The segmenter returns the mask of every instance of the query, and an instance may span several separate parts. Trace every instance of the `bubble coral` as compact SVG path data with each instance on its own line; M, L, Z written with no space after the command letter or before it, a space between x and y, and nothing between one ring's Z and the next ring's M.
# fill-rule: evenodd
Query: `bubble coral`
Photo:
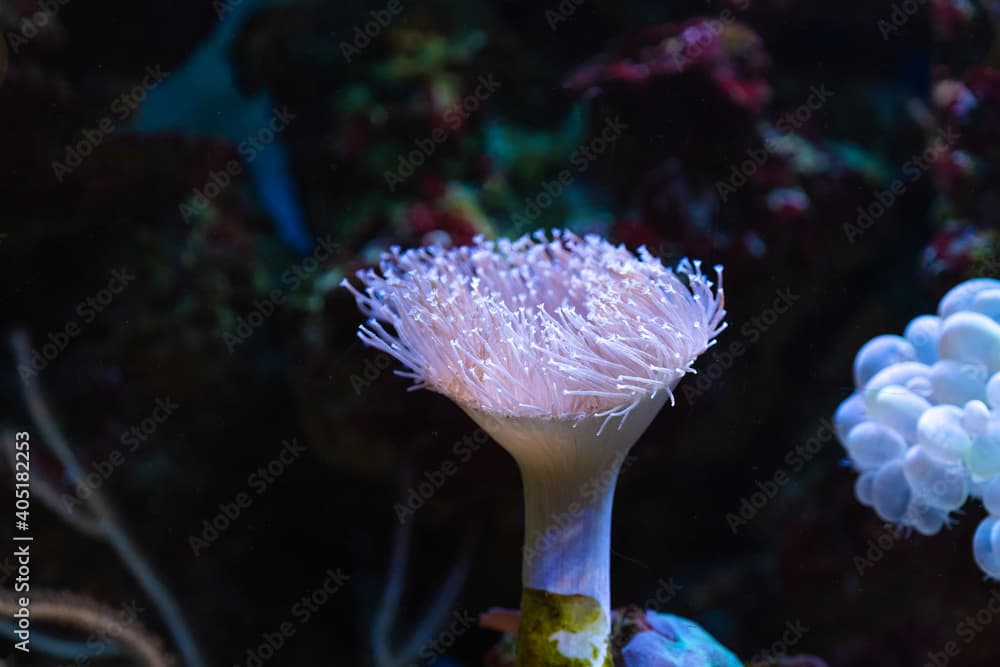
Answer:
M881 335L861 347L854 361L855 393L841 404L834 417L836 431L859 475L855 488L859 501L872 507L882 519L908 527L928 536L938 533L948 522L950 513L962 507L970 495L981 499L990 514L976 530L973 547L975 560L988 576L1000 579L1000 366L1000 279L978 278L957 285L942 298L936 315L921 315L910 322L902 335Z
M397 373L452 399L516 459L522 475L526 510L523 589L518 642L519 664L610 666L610 521L616 477L625 456L693 364L725 326L720 267L718 288L703 275L698 262L683 261L674 272L641 248L636 255L597 236L582 237L556 230L549 239L542 231L513 241L476 239L472 246L447 249L435 246L401 252L397 247L384 256L379 269L359 272L363 293L344 281L369 319L358 332L364 342L399 359L408 369Z

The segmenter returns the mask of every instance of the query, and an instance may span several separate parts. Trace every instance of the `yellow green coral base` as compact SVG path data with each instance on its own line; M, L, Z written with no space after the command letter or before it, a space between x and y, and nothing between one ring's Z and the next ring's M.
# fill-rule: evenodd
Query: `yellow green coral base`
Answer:
M518 667L613 667L609 643L610 620L595 598L581 595L562 595L525 587L522 592L519 628L517 661Z

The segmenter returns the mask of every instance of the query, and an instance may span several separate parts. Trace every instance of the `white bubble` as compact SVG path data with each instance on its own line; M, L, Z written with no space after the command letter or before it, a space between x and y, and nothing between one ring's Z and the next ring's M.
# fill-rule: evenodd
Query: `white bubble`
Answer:
M948 523L948 513L941 509L931 506L917 498L912 498L903 520L904 524L913 528L922 535L929 536L937 534Z
M1000 373L995 373L990 379L987 384L986 389L987 399L990 405L993 409L1000 410Z
M922 315L912 320L905 329L904 336L913 347L917 360L925 364L933 364L937 359L937 346L940 336L941 318L933 315Z
M837 436L840 442L846 446L848 434L856 425L868 419L860 393L854 393L840 404L834 416L834 425Z
M1000 550L997 546L994 536L1000 523L996 517L990 516L982 521L975 532L973 540L973 552L976 563L990 578L1000 579Z
M861 347L856 356L853 367L855 383L857 388L863 388L868 381L884 368L903 362L916 360L916 353L913 347L905 338L895 335L882 335L874 338Z
M922 446L914 446L907 451L903 464L905 477L915 495L930 506L947 511L956 510L965 502L968 496L968 482L964 468L960 465L951 464L932 457Z
M904 362L882 370L868 382L862 391L865 407L869 410L879 392L888 386L897 385L904 387L915 379L920 378L930 379L931 366L915 362Z
M942 360L932 365L930 381L933 388L934 397L937 402L955 405L963 405L969 401L985 399L985 385L988 375L985 366L978 364L960 363L950 360Z
M961 424L964 411L956 406L952 405L940 405L931 407L920 416L917 426L917 442L931 455L939 459L954 463L960 462L967 454L971 445L971 439Z
M938 351L941 358L955 361L963 364L984 365L992 374L1000 369L1000 324L982 314L973 312L959 312L946 319L943 325Z
M872 488L872 502L877 514L885 521L898 522L903 516L908 506L911 495L910 487L904 475L902 462L897 460L885 465L877 471Z
M866 407L873 420L896 431L909 443L915 442L917 438L917 423L923 413L931 407L928 401L902 386L895 385L886 387L879 391L874 401Z
M898 433L880 424L873 422L864 422L852 428L847 440L847 449L852 459L858 467L862 469L877 468L892 460L901 458L906 451L907 445Z
M1000 515L1000 476L990 480L983 485L981 489L982 502L990 514L996 515Z
M941 317L946 318L960 311L967 310L971 307L976 296L981 292L1000 288L1000 281L992 278L980 278L966 281L957 285L947 292L939 303L938 313Z
M905 385L906 388L925 399L932 400L934 392L932 384L927 378L921 377L913 377Z
M981 313L1000 323L1000 289L989 289L977 293L969 309Z
M974 479L985 480L1000 474L1000 419L991 419L980 434L972 442L971 448L966 457L966 464Z
M964 408L961 419L961 425L971 437L976 437L985 429L986 425L990 418L990 412L988 407L981 401L978 400L968 401Z
M854 488L856 497L863 505L871 507L874 503L874 484L876 475L876 471L864 471L856 479Z

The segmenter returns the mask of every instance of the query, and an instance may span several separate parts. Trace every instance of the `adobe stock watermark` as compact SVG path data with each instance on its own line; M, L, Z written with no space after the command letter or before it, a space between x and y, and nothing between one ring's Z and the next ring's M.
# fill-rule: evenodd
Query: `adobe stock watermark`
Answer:
M109 480L115 471L124 464L128 455L134 453L144 443L149 440L162 424L166 422L180 406L168 397L156 399L152 410L148 416L122 433L119 439L122 447L114 449L104 458L90 464L71 495L64 493L61 498L63 507L70 511L84 503Z
M35 377L45 370L69 345L77 337L82 334L83 330L111 305L117 295L121 294L136 277L127 268L111 270L111 277L105 287L77 304L75 311L80 320L70 319L61 328L47 333L46 342L40 346L32 349L27 364L18 364L18 371L22 380Z
M782 489L790 483L794 474L798 473L819 454L822 449L834 438L833 424L827 419L822 419L818 431L803 443L786 453L784 460L785 467L777 468L769 478L763 480L757 479L754 483L756 490L747 496L741 497L739 507L736 512L730 512L725 515L726 522L733 534L737 534L740 528L748 525L770 501L776 497Z
M571 502L565 510L547 518L545 530L539 529L531 536L530 545L527 534L522 550L524 564L532 563L535 559L549 550L562 536L567 527L574 525L583 514L586 507L592 505L595 500L606 494L609 488L638 460L638 456L626 454L617 455L613 463L604 470L582 483L577 493L578 501Z
M779 659L787 657L791 649L795 647L811 629L804 625L801 620L796 620L786 622L784 631L779 639L774 642L766 649L755 654L749 661L748 665L769 665L777 663Z
M534 195L525 198L523 210L513 213L514 233L518 233L532 225L541 216L543 211L552 206L557 200L573 183L577 175L585 173L593 162L613 146L623 133L628 129L628 125L617 116L606 119L600 134L580 146L571 153L569 161L574 170L564 168L550 181L543 181L541 190Z
M338 245L334 243L328 235L317 239L312 253L282 273L280 279L283 286L274 288L263 298L255 299L249 312L238 317L235 328L222 334L222 339L229 352L233 353L239 346L247 342L256 330L285 303L288 294L296 292L316 271L333 257Z
M426 137L415 139L413 143L415 148L407 153L398 155L396 170L384 171L383 177L390 192L395 192L396 188L409 178L437 151L438 147L444 144L502 85L493 74L479 76L474 91L446 110L443 115L443 120L449 129L437 127Z
M810 87L810 94L804 103L795 109L782 115L774 124L780 135L766 138L761 146L748 148L747 159L737 164L733 164L726 180L717 180L715 184L716 193L724 204L738 189L746 185L762 166L767 163L772 155L782 150L782 144L796 131L802 128L829 100L835 96L835 92L827 89L825 84Z
M969 645L989 627L993 624L1000 612L1000 588L994 588L986 604L974 613L965 617L956 625L955 634L959 641L949 640L937 651L930 651L927 655L928 659L921 667L945 667L951 663L952 659L960 655L963 647Z
M853 560L855 570L859 577L863 577L866 571L873 569L905 536L905 530L902 526L889 523L884 523L878 535L868 540L865 546L864 556L856 555Z
M547 8L545 12L545 19L551 31L556 31L559 25L569 20L584 3L585 5L586 0L561 0L555 8Z
M6 555L0 565L0 586L6 586L10 580L17 571L17 564L10 555Z
M713 385L729 369L775 324L782 315L786 314L801 297L789 288L778 289L771 304L757 315L743 323L739 330L742 340L733 341L724 349L713 346L711 356L711 362L692 379L682 383L682 392L689 405L705 394Z
M478 618L464 609L453 612L451 624L423 646L418 653L419 663L411 663L410 667L418 667L418 665L433 665L439 658L444 657L451 648L456 644L459 639L471 629L478 626Z
M110 626L98 631L92 632L79 642L89 650L81 652L70 662L60 662L58 667L81 667L115 656L111 655L111 648L120 646L118 639L123 632L136 625L146 610L133 600L122 604L120 609L113 613Z
M714 38L720 37L724 29L736 22L737 18L731 9L727 8L719 13L718 18L709 19L703 22L704 30L693 30L689 27L688 31L676 38L677 48L672 49L671 55L678 72L682 72L698 59L712 44ZM750 5L750 0L735 0L731 3L739 12L745 12Z
M374 359L366 358L364 362L360 373L352 373L350 380L352 388L357 396L361 396L365 390L369 389L392 364L394 358L384 352L379 352Z
M890 12L887 18L879 19L876 25L884 41L888 40L890 36L895 37L903 26L926 5L927 0L904 0L893 4Z
M490 439L487 433L481 429L476 429L473 433L465 435L461 440L455 442L451 447L452 456L443 460L436 468L424 472L423 479L410 487L403 496L402 502L397 502L394 507L397 518L401 524L411 518L458 472L459 466L469 461Z
M344 58L348 64L366 48L387 28L394 18L404 11L400 0L390 0L382 10L370 10L371 20L366 22L363 26L355 26L351 42L341 41L339 47Z
M13 54L18 55L21 49L32 41L54 21L62 7L69 4L70 0L38 0L37 5L41 8L29 16L25 16L17 25L17 29L6 34L5 43ZM0 82L2 82L3 69L0 67Z
M932 144L921 153L912 155L902 166L903 178L895 178L887 188L873 193L873 200L857 209L857 217L853 223L844 223L843 230L849 243L853 245L859 237L874 226L907 190L909 186L920 179L940 156L958 141L960 134L951 127L940 130Z
M720 37L724 29L735 22L736 18L732 10L727 8L720 13L718 18L707 19L697 26L691 26L681 35L675 38L671 52L671 57L678 72L683 72L700 58L705 51L712 45L714 40Z
M303 596L291 606L288 619L282 622L272 631L263 633L258 643L247 650L241 662L235 663L234 667L261 667L271 659L294 638L299 628L305 625L329 603L349 582L351 577L339 568L335 570L331 568L325 572L325 578L319 586Z
M191 218L204 213L208 209L210 202L218 197L240 176L244 173L245 168L253 162L261 151L276 141L296 117L285 106L280 109L274 109L267 124L248 136L237 145L237 150L243 161L229 160L221 171L210 170L205 183L200 187L193 188L188 198L180 203L178 207L179 212L185 222L190 224Z
M57 183L61 183L91 155L101 146L106 138L115 132L119 124L123 123L135 112L151 91L160 85L170 74L157 65L146 68L146 74L141 81L130 89L117 96L110 104L110 112L115 115L105 115L92 127L83 129L76 141L65 147L65 155L62 161L54 160L51 165Z
M653 611L659 613L664 611L666 606L675 600L683 590L683 586L675 582L674 578L670 576L669 580L659 579L656 591L641 605L644 610Z
M200 533L188 535L188 544L193 554L197 558L221 537L242 515L248 509L253 505L255 498L264 494L287 470L295 462L305 453L306 447L293 438L282 442L282 448L277 456L248 476L246 483L247 489L236 494L231 501L218 504L218 513L202 522Z

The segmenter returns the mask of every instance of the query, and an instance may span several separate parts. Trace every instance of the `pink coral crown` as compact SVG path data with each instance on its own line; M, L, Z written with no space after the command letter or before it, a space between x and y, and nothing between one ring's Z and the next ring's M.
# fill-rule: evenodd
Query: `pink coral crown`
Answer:
M507 416L578 420L588 416L625 417L643 399L672 389L725 326L721 267L716 267L719 285L714 293L698 262L680 261L676 274L641 247L636 255L593 234L581 238L569 232L553 229L551 241L540 231L515 241L474 239L473 246L446 249L436 246L384 254L378 272L368 269L357 274L366 287L363 294L344 281L369 321L358 330L362 341L395 357L410 370L396 374L415 379L415 388L425 387L483 411Z

